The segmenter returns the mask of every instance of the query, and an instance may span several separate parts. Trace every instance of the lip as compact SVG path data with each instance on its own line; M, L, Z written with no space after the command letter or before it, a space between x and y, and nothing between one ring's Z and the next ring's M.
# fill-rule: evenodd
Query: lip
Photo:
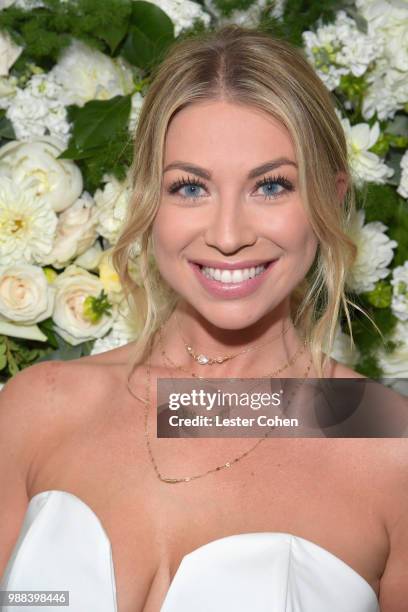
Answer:
M255 292L265 281L279 260L279 259L272 260L262 273L250 279L235 283L223 283L214 279L207 278L200 270L200 265L191 261L188 262L200 284L208 293L214 296L228 299L241 298L248 296ZM245 267L256 267L254 266L248 266L249 261ZM229 269L236 269L238 266Z
M232 262L225 262L203 259L198 260L192 260L188 263L196 264L205 267L224 269L228 270L241 269L256 267L260 265L264 265L274 260L269 259L267 260L263 259L259 259L246 261Z

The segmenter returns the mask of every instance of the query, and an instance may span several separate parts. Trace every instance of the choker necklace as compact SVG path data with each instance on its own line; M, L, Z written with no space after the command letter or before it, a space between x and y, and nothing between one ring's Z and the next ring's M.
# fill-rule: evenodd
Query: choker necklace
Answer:
M272 378L276 377L283 371L289 367L294 364L297 359L306 349L306 342L304 342L297 350L294 354L284 365L270 373L265 375L252 376L251 378ZM166 353L164 348L162 335L160 327L158 330L159 343L161 352L164 359L174 367L179 370L187 374L191 377L195 377L199 379L203 379L208 378L205 376L200 376L194 373L187 370L181 366L174 363L174 362Z
M275 426L271 426L263 438L258 439L256 443L246 451L242 453L235 458L223 464L199 474L195 475L176 478L163 476L159 470L150 443L148 425L148 417L150 405L150 361L152 349L153 339L150 339L150 351L147 363L147 399L140 398L132 391L129 383L131 372L127 378L127 387L132 396L145 403L144 418L144 430L145 439L150 460L158 479L165 483L169 484L186 483L205 476L211 473L224 469L229 468L253 451L268 437L269 433ZM311 357L305 371L302 380L292 392L289 399L287 406L291 403L293 396L297 389L304 383L308 376L312 363Z
M177 326L179 333L181 337L186 350L193 359L201 365L207 365L220 364L237 356L251 351L262 347L283 336L290 329L290 325L282 332L270 339L266 342L261 344L250 347L234 354L227 355L222 357L211 358L206 355L207 354L201 353L198 354L194 352L193 348L186 342L183 336L179 323L176 310L175 309L174 313Z

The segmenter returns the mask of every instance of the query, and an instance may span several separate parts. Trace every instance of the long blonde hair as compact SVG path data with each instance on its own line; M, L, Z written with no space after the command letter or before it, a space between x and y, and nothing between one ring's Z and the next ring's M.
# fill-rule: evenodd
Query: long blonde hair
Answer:
M135 343L133 356L136 363L143 360L153 335L172 313L179 297L161 276L152 257L151 244L151 229L160 201L165 139L170 120L183 108L198 101L222 100L259 108L281 122L289 132L294 144L299 171L299 186L303 204L319 243L314 263L306 276L291 295L291 314L294 324L308 344L318 376L322 377L332 349L337 325L343 308L347 318L352 344L354 344L348 305L359 307L348 299L345 290L345 276L357 256L357 248L346 232L355 212L355 197L347 157L347 147L343 129L334 109L335 105L331 95L299 49L262 31L235 25L226 25L215 31L202 33L174 43L161 63L155 70L141 110L135 136L134 162L132 168L133 193L121 234L112 252L112 260L121 282L132 315L141 319L140 332ZM335 181L338 171L344 172L348 180L348 188L342 203L338 196ZM137 261L144 287L136 285L128 268ZM140 256L134 249L138 242L141 248Z

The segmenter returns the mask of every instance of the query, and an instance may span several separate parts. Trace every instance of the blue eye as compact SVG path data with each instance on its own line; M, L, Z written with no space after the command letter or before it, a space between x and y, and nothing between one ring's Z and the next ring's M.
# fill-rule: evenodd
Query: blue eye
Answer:
M275 177L265 177L256 183L255 188L258 189L261 187L267 187L269 191L268 190L264 195L266 199L278 197L286 192L290 192L294 191L294 187L292 183L285 176L279 175ZM278 191L277 188L281 187L282 189Z
M197 193L200 188L204 189L206 188L204 183L198 179L193 179L189 177L188 179L183 178L178 180L170 186L169 190L168 190L170 194L174 194L179 192L183 188L187 188L187 193L184 195L180 193L182 198L191 199L197 199Z
M254 189L257 190L261 187L266 187L267 191L263 194L266 199L277 198L286 193L294 191L294 187L291 181L281 175L274 177L265 177L257 182ZM199 192L200 189L206 190L206 186L200 179L188 177L186 180L184 177L175 182L169 187L168 192L171 194L177 194L180 192L181 197L185 199L197 199L200 197ZM180 190L186 188L186 191L183 195Z

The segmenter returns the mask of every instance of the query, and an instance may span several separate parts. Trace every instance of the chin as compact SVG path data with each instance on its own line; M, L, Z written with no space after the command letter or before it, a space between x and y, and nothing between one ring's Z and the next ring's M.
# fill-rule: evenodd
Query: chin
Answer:
M199 315L216 327L220 329L237 331L245 329L261 320L266 312L255 312L254 305L249 303L244 305L242 300L234 300L223 304L215 302L210 305L200 305L189 302L193 309L197 311Z

